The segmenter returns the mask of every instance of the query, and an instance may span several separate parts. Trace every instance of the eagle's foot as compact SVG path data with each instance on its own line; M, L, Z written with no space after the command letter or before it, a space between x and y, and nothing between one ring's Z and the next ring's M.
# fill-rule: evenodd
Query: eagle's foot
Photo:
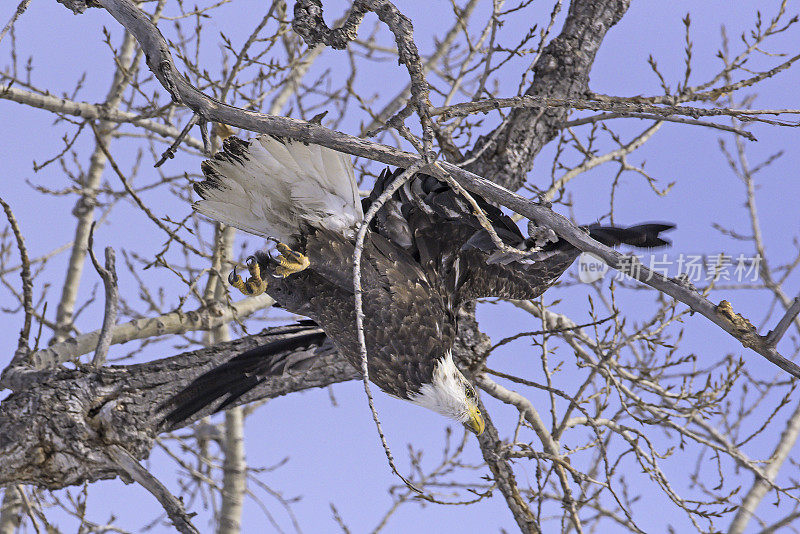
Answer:
M310 261L307 256L299 252L293 250L284 243L277 242L276 247L282 256L278 260L279 264L274 270L276 275L284 278L290 275L304 270L309 267Z
M231 272L228 278L228 282L234 287L247 296L255 296L263 294L266 290L268 286L268 281L262 278L261 273L261 267L258 260L255 256L249 256L246 261L247 268L251 276L245 281L236 272L235 267Z

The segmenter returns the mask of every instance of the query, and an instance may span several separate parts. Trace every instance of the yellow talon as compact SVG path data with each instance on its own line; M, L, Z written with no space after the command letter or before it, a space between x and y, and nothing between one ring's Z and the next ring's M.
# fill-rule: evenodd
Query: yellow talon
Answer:
M275 274L284 278L290 275L304 270L309 267L310 263L309 258L303 254L293 250L284 243L279 242L275 245L281 256L278 260L279 264L275 269Z
M268 273L262 273L262 266L258 254L247 258L246 263L250 276L245 282L235 269L228 276L229 284L248 296L256 296L264 293L268 287ZM274 275L283 278L308 268L310 264L309 258L303 254L293 250L285 244L279 242L275 245L281 256L276 259L278 264L274 269ZM268 261L267 256L263 254L262 261Z
M266 290L269 282L261 277L261 271L259 263L254 256L250 256L246 261L249 272L251 276L245 282L240 275L236 274L236 269L232 270L228 278L230 284L244 294L248 296L255 296L263 294Z
M235 267L231 272L228 277L228 281L230 285L238 289L243 293L246 292L245 288L245 284L241 276L237 273Z

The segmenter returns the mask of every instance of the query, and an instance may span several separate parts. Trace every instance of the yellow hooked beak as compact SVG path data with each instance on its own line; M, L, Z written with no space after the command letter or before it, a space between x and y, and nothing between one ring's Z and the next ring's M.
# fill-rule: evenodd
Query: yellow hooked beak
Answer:
M482 416L480 411L477 406L471 406L469 409L469 420L465 423L469 429L473 431L476 435L480 435L484 432L485 428L485 422Z

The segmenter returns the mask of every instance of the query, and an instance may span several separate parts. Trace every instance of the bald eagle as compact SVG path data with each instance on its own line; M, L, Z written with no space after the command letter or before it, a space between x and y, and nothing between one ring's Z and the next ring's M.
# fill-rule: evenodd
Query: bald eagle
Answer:
M361 279L369 379L383 391L459 421L478 434L485 429L474 387L454 363L451 350L456 336L458 310L464 303L480 298L532 299L549 289L581 252L547 228L532 227L526 239L514 222L499 209L473 194L503 242L522 251L516 254L498 250L466 200L446 184L424 174L416 174L381 207L367 231L361 269ZM403 169L381 173L369 197L360 200L350 156L321 146L263 135L247 142L232 136L224 141L223 150L202 165L204 180L193 186L201 199L192 205L199 214L276 242L278 256L257 253L246 260L250 277L245 281L234 269L228 281L248 296L266 292L287 310L313 319L354 368L362 369L355 325L352 266L356 233L366 211ZM268 357L276 351L267 347L245 353L203 376L173 400L166 421L174 425L221 398L219 410L276 371ZM587 226L588 235L609 246L624 244L650 248L669 244L658 234L673 227L669 224L651 223L626 228Z

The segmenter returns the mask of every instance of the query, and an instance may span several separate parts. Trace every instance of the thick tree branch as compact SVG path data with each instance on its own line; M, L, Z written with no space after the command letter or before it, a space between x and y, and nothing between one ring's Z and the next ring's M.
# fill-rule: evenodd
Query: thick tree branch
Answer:
M143 364L96 368L84 365L74 369L58 368L29 372L28 388L17 390L0 404L0 485L11 483L30 483L53 489L117 476L117 470L108 461L107 450L110 445L120 445L138 459L147 458L159 429L161 415L156 409L200 374L253 347L296 334L296 327L280 327L234 341ZM235 403L239 405L263 398L273 398L306 389L325 386L358 377L355 369L338 354L329 343L302 351L308 356L314 355L314 364L306 371L289 371L282 376L267 380ZM183 424L206 415L214 408L210 407Z
M440 116L445 119L487 112L503 108L541 110L551 108L561 108L615 112L620 117L632 117L639 118L644 114L648 114L643 118L662 119L666 120L671 116L700 117L710 117L731 116L740 120L759 121L759 115L773 115L800 114L799 109L747 109L725 108L706 108L678 105L651 104L647 102L640 102L625 98L617 98L607 97L602 99L582 98L562 98L543 96L526 95L512 98L492 98L432 108L430 112L431 116ZM580 119L566 123L570 125L583 124L588 119ZM739 135L747 136L752 134L737 129L732 130Z
M596 1L572 1L561 33L547 44L534 68L534 80L524 94L532 96L558 98L573 98L585 95L588 90L589 74L596 54L607 32L622 18L630 4L630 0L600 0ZM544 109L514 109L498 129L480 139L466 157L467 161L476 158L465 166L468 170L513 190L519 188L525 180L527 172L533 167L533 160L542 148L556 136L569 113L568 108L548 108Z
M484 375L478 375L475 380L481 388L494 397L506 403L516 406L534 430L542 443L544 452L557 460L553 465L559 479L563 492L563 505L569 513L573 526L581 534L583 530L569 483L566 470L561 463L566 463L560 452L560 447L546 427L531 402L525 397L498 384Z
M488 466L495 484L500 491L522 532L529 533L541 532L541 527L520 491L510 462L499 454L503 443L487 409L479 399L479 407L484 417L486 427L484 433L477 438L484 460ZM464 306L459 312L459 327L453 353L468 368L467 373L480 367L483 363L481 356L487 353L492 345L489 338L479 330L475 315L475 303Z
M541 528L537 519L534 515L518 488L513 470L508 461L499 454L503 444L497 430L482 403L479 406L484 416L486 427L484 433L477 437L484 460L492 473L495 483L503 495L509 508L522 532L530 534L541 532Z
M292 26L296 33L302 37L310 47L319 44L323 44L339 50L346 48L348 43L356 39L359 27L366 13L370 11L369 7L364 2L358 1L354 2L345 20L338 28L329 29L323 18L323 8L321 0L302 0L295 3L294 8Z
M25 313L23 325L20 331L18 341L18 348L12 361L11 365L17 364L28 357L28 343L32 321L33 313L32 297L33 287L31 275L30 263L24 238L10 206L0 197L0 205L3 209L17 244L18 251L20 256L21 270L20 274L21 280L23 299L23 306Z
M298 0L295 5L293 27L297 33L303 37L310 47L321 42L340 49L345 48L348 42L356 37L358 26L367 12L374 12L383 23L387 25L395 38L399 62L407 67L410 79L411 104L420 118L423 133L424 155L427 162L431 157L433 131L431 122L429 88L425 76L425 71L417 48L413 38L413 27L411 21L397 9L393 3L387 0L355 0L345 23L341 28L329 30L322 19L322 4L320 0Z

